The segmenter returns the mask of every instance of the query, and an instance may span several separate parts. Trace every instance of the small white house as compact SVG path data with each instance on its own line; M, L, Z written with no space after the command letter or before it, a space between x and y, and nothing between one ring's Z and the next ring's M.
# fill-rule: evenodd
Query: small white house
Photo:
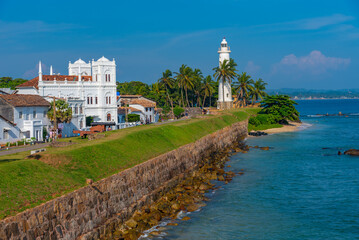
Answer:
M49 125L46 115L48 110L51 104L39 95L28 95L12 94L10 95L0 95L0 115L2 116L3 126L5 126L5 133L4 128L0 134L8 139L2 139L1 142L6 142L19 140L25 138L34 138L38 141L43 141L43 128ZM14 126L11 129L10 125ZM5 122L7 122L7 127Z
M156 108L156 102L155 102L140 95L121 95L120 98L121 105L125 106L125 105L136 110L130 111L134 114L136 114L140 115L140 118L141 122L146 123L153 123L157 120L155 108Z

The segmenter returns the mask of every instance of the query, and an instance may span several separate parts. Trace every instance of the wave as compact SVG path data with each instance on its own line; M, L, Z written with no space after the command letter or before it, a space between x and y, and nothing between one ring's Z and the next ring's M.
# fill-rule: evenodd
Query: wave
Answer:
M303 130L312 126L314 125L312 124L306 123L302 123L298 128L298 129Z
M315 115L304 115L307 117L323 117L326 115L317 114Z

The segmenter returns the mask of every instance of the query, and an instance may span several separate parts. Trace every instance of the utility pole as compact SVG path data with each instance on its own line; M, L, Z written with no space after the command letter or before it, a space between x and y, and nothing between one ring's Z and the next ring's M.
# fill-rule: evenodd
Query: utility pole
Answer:
M57 133L57 124L56 109L56 102L55 104L56 97L53 97L53 108L54 124L54 140L56 139Z

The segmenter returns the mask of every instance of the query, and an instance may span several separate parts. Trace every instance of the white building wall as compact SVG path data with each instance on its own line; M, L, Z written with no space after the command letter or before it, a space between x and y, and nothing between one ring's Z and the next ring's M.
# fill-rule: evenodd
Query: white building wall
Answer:
M19 135L20 137L20 131L18 127L16 126L14 126L6 121L4 119L0 118L0 144L5 144L9 142L14 142L20 140ZM6 130L7 134L3 134Z
M117 124L118 120L117 116L116 91L116 65L114 60L110 61L103 57L96 61L93 60L91 64L81 63L69 65L69 75L74 75L78 74L78 65L81 65L81 73L83 67L89 65L93 68L91 69L92 77L92 81L39 81L39 94L44 97L51 96L68 99L69 98L76 98L83 101L84 115L87 116L93 116L95 122L108 122L107 119L109 113L111 116L110 121Z

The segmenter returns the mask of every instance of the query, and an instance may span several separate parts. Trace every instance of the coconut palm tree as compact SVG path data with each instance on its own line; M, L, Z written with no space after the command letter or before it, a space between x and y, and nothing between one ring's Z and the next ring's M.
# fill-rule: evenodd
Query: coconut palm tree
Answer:
M212 93L213 95L214 90L212 82L213 82L211 76L209 75L203 80L203 84L202 88L204 95L204 97L202 107L204 107L206 98L208 95L211 98Z
M194 105L194 99L196 96L196 106L200 106L201 104L201 92L203 85L203 77L202 73L200 69L194 69L192 77L194 86L193 88L192 101L192 108Z
M184 107L183 93L182 89L184 89L185 90L187 105L189 107L188 93L188 89L192 89L194 85L193 80L193 70L189 67L188 66L183 64L180 68L178 73L176 72L175 71L176 76L175 78L177 79L179 86L180 87L182 92L181 91L182 97L183 105Z
M251 78L252 77L245 72L242 72L241 76L240 74L237 80L238 82L234 84L236 88L237 97L238 101L241 101L241 106L243 106L243 107L247 105L247 100L249 96L249 91L253 88L251 84L255 83L254 82Z
M223 82L222 89L222 93L223 101L224 103L224 86L227 81L230 85L233 78L234 79L236 76L236 68L235 68L237 65L232 58L231 60L230 60L224 60L224 61L220 63L219 67L216 67L212 69L216 72L212 75L217 79L218 83L221 79Z
M259 79L255 81L251 90L251 94L250 94L252 97L252 103L254 106L255 101L261 100L267 95L265 91L267 83L265 83L260 77Z
M169 89L171 89L174 85L174 78L172 78L172 73L168 68L166 71L161 74L163 75L158 81L158 83L162 86L164 86L168 102L171 104L172 112L172 116L174 116L173 107L173 101L169 94Z

